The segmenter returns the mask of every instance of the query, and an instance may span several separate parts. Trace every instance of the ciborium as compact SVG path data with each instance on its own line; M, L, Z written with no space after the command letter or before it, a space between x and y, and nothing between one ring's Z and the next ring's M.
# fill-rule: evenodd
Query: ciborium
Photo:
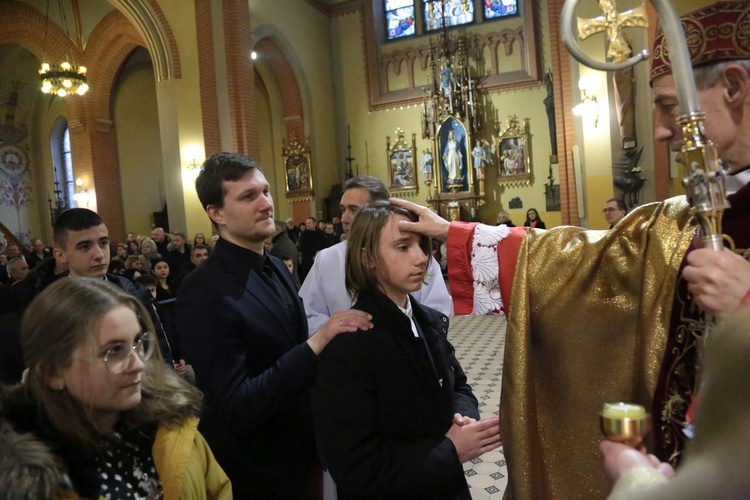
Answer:
M617 402L615 403L605 403L600 414L600 422L601 430L606 439L612 441L624 444L636 448L640 446L644 439L651 431L651 420L650 415L646 412L644 407L639 405Z

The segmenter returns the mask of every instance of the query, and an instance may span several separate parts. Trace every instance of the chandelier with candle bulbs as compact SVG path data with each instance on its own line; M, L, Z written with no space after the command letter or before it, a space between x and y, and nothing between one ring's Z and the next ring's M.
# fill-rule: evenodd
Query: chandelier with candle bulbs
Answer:
M52 94L62 97L69 95L84 95L89 89L86 76L87 68L84 66L77 66L71 59L66 57L65 61L60 64L43 62L39 71L42 82L41 90L45 93ZM67 22L67 18L63 4L63 0L57 0L61 25L65 32L68 38L71 38ZM52 22L50 16L50 0L47 0L46 19L44 37L44 45L47 46L47 33L49 24Z
M83 66L77 66L66 61L59 64L55 64L43 63L39 71L42 81L42 92L50 94L55 94L61 97L71 94L83 95L88 91L89 87L87 83L86 74L87 68Z

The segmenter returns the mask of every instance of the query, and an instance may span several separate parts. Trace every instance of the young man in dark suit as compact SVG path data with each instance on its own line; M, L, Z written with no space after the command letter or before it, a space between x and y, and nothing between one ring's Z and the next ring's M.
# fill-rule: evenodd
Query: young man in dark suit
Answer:
M264 253L264 241L274 233L273 204L268 183L257 163L239 154L222 153L209 158L202 166L196 184L197 195L220 236L210 257L184 280L177 299L177 329L181 347L194 366L198 386L206 395L206 413L201 422L201 430L222 467L231 479L235 498L301 498L309 494L311 484L318 484L320 475L315 452L309 395L318 367L318 357L330 340L340 333L371 328L370 316L362 311L348 310L333 316L324 328L308 339L305 313L290 274L281 261Z

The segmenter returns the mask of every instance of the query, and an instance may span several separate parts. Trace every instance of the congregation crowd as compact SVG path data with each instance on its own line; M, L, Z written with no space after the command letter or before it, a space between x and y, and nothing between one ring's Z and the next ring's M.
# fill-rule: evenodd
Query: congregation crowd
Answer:
M744 498L748 491L748 330L750 294L750 47L735 44L736 30L707 31L726 43L718 53L706 48L693 56L700 101L707 113L706 130L727 167L726 252L702 248L686 200L681 196L627 210L618 199L607 200L603 213L612 227L606 232L572 227L547 228L535 209L528 210L525 227L512 227L507 213L500 213L497 226L447 221L427 207L391 197L383 182L372 176L355 176L344 183L339 217L325 223L310 217L303 224L275 219L270 186L259 163L238 153L219 153L204 161L194 187L216 234L212 239L156 229L113 246L105 220L89 209L73 208L56 217L51 249L38 239L28 250L10 242L4 250L5 283L0 291L0 487L7 498L60 498L447 499L472 498L461 464L502 445L509 465L509 498L602 498L612 491L604 470L615 484L614 498ZM480 418L478 402L448 336L452 315L500 310L509 316L499 417ZM604 441L590 419L606 401L641 403L653 414L653 436L647 450ZM652 73L657 138L677 151L682 147L674 81L667 63L656 61ZM750 16L748 2L720 2L692 14L705 28ZM450 295L432 246L445 241ZM712 326L711 342L701 347L704 324ZM716 329L705 314L725 321Z

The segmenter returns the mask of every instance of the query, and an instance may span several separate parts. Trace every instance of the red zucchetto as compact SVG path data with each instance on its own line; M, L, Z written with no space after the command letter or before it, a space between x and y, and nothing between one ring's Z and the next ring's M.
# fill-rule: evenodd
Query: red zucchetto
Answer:
M719 61L741 59L750 59L750 1L721 1L681 16L681 20L693 66ZM651 83L659 76L671 73L667 42L661 27L658 27L655 39L650 76Z

